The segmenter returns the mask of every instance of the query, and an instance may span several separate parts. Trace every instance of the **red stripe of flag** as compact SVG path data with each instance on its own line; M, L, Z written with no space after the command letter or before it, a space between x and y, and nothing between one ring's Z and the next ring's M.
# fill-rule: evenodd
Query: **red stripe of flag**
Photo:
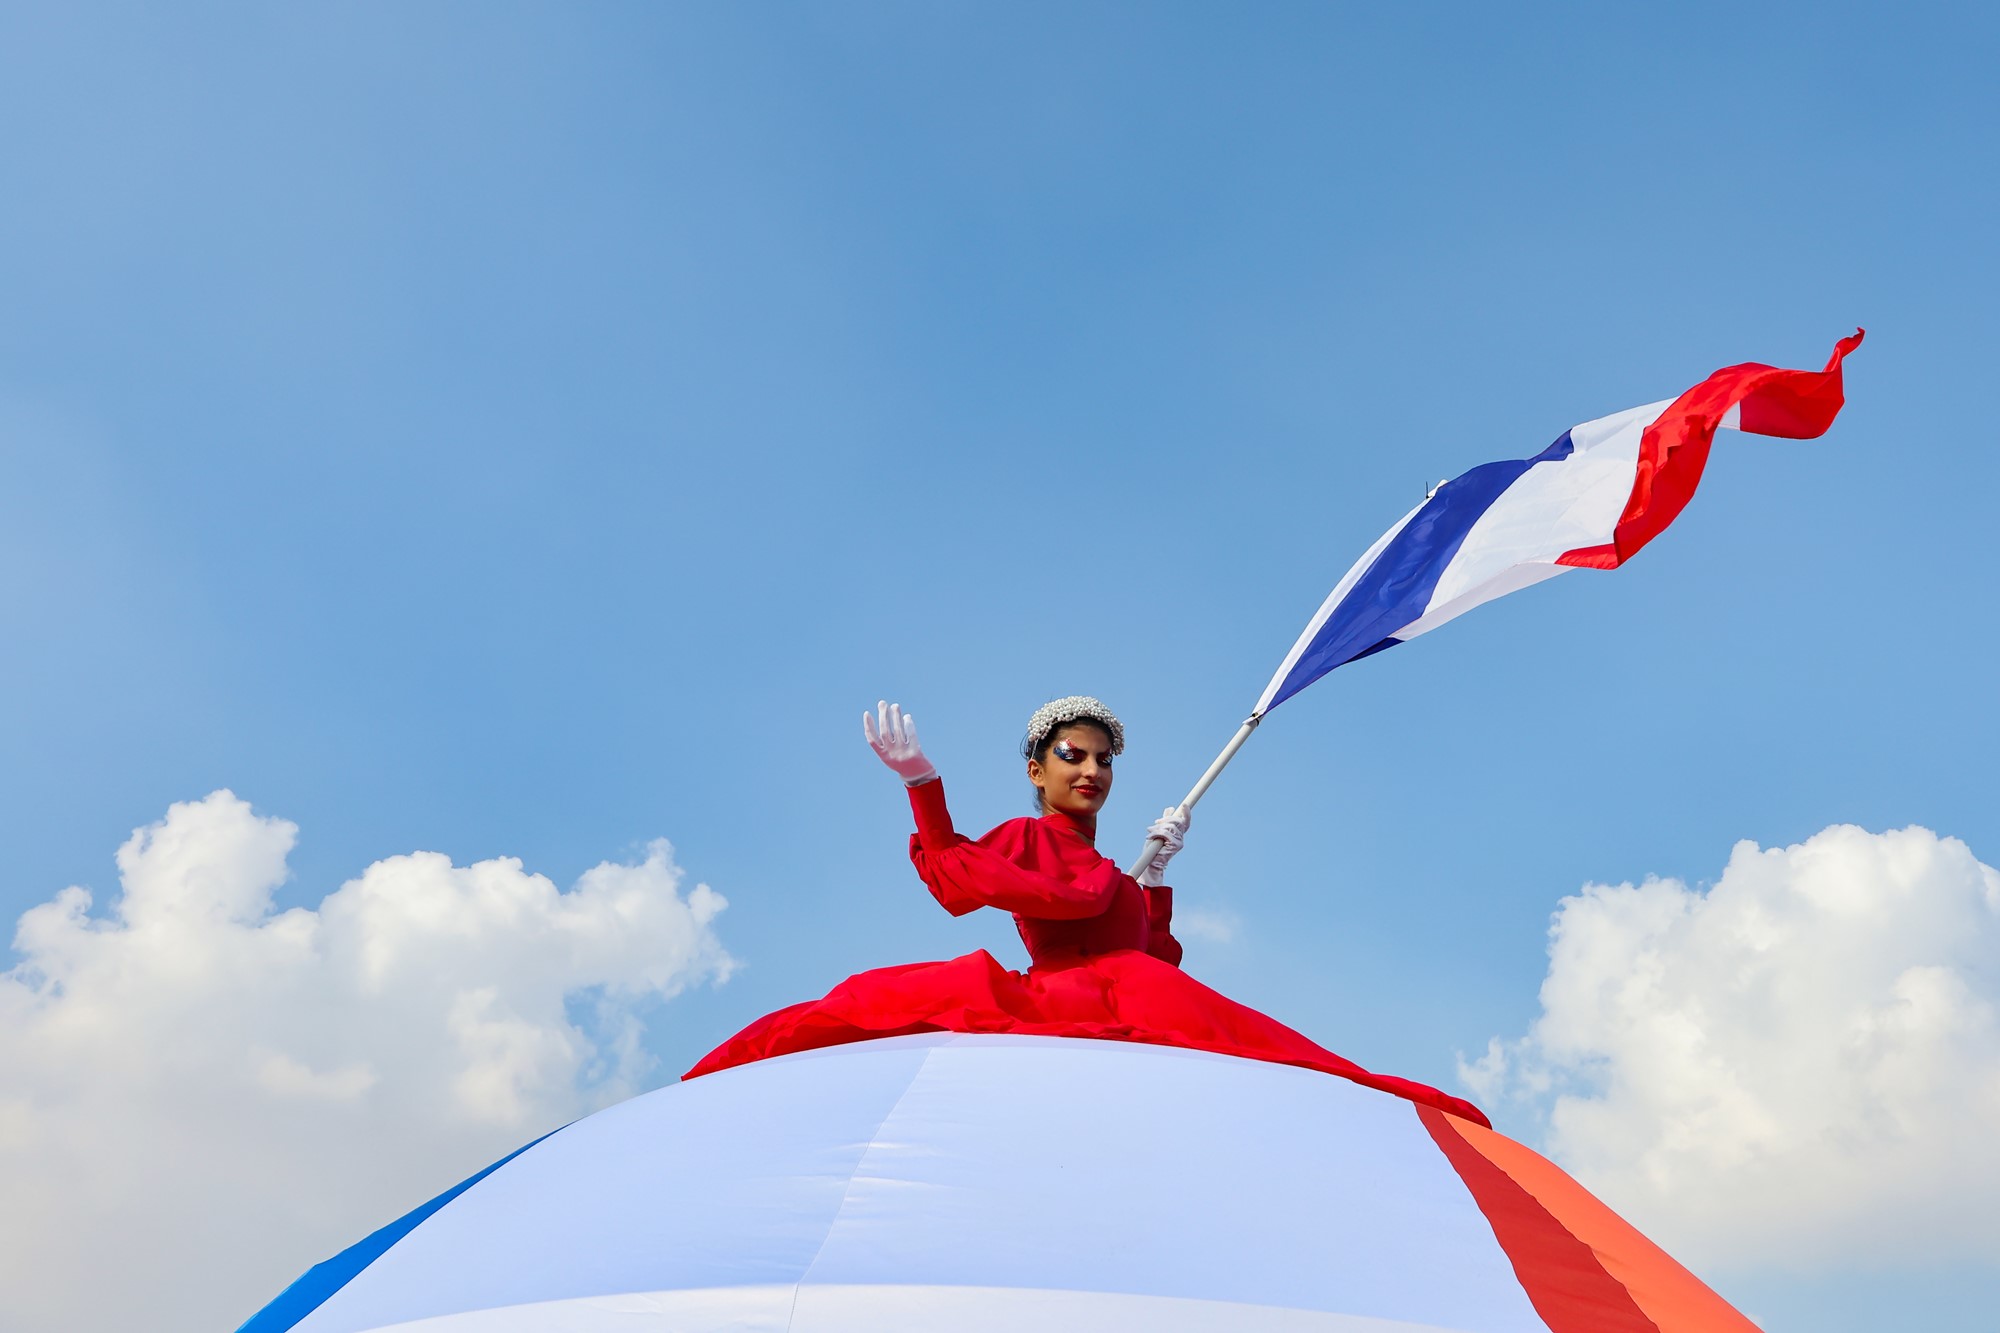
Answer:
M1605 569L1616 568L1664 530L1686 506L1699 484L1715 433L1730 406L1741 403L1740 428L1746 432L1788 438L1814 438L1826 432L1844 403L1841 362L1863 341L1864 329L1838 342L1825 369L1818 372L1781 369L1753 362L1721 369L1679 396L1642 435L1634 486L1610 543L1571 550L1556 559L1559 565Z

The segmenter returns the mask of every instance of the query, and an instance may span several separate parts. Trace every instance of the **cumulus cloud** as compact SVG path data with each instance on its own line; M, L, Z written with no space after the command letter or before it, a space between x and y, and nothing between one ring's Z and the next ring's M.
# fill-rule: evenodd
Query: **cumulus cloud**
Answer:
M1719 1269L1769 1263L1801 1268L1989 1257L2000 1249L2000 876L1961 842L1917 827L1878 834L1839 825L1784 849L1738 843L1719 879L1705 891L1671 879L1587 887L1556 910L1539 1016L1520 1040L1496 1041L1460 1074L1488 1102L1518 1097L1546 1116L1546 1150L1685 1262Z
M566 892L507 857L461 867L425 851L378 861L311 909L271 910L298 830L221 790L135 832L117 853L120 892L96 915L89 891L72 886L21 916L14 942L21 961L0 978L0 1277L11 1331L230 1328L303 1269L538 1134L638 1090L652 1071L641 1041L648 1008L691 985L725 979L733 964L712 928L726 901L704 884L686 889L667 842L654 842L638 864L599 864Z

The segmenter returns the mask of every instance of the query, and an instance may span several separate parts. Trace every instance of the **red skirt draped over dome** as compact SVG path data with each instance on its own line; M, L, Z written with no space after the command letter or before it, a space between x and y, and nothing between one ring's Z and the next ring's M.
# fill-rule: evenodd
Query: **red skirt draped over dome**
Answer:
M1060 812L1009 821L974 841L954 830L939 779L909 789L918 830L911 840L911 859L936 900L955 916L988 906L1012 912L1032 963L1026 974L1005 969L985 950L942 962L924 962L867 971L850 977L825 996L768 1014L716 1048L683 1077L691 1078L764 1058L855 1041L933 1031L1087 1037L1177 1046L1313 1068L1487 1125L1486 1117L1470 1103L1414 1081L1371 1073L1278 1022L1199 983L1179 969L1182 949L1171 933L1172 889L1143 887L1096 851L1087 832Z

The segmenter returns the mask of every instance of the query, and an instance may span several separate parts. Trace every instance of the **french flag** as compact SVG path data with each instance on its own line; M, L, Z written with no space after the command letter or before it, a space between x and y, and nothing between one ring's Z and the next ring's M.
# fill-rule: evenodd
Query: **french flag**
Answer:
M1839 341L1826 367L1817 373L1748 363L1721 369L1672 400L1635 408L1575 426L1531 458L1485 464L1441 485L1364 553L1328 597L1266 688L1252 716L1260 717L1333 669L1418 636L1485 602L1575 568L1616 569L1666 528L1691 501L1718 428L1795 439L1817 438L1829 428L1843 404L1842 360L1862 342L1865 330Z

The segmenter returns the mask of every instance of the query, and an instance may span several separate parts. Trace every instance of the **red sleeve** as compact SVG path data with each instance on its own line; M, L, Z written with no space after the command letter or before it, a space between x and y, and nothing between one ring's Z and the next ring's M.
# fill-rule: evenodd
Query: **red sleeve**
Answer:
M917 826L909 851L913 864L936 900L956 917L985 906L1045 919L1080 919L1100 915L1109 905L1116 888L1116 875L1091 875L1077 882L1043 867L1034 842L1036 820L1026 818L1005 822L976 841L965 838L954 829L939 778L908 789Z
M1179 968L1183 957L1183 948L1171 932L1173 891L1170 885L1143 889L1147 911L1148 935L1147 954Z

